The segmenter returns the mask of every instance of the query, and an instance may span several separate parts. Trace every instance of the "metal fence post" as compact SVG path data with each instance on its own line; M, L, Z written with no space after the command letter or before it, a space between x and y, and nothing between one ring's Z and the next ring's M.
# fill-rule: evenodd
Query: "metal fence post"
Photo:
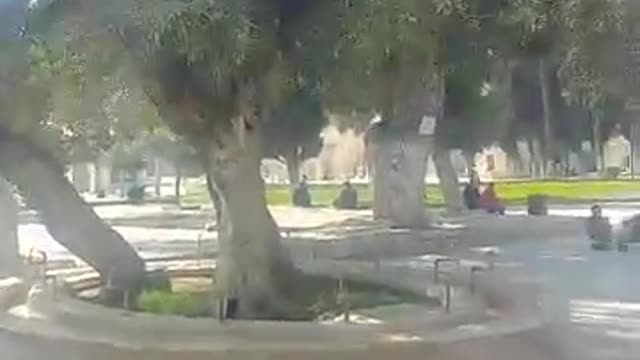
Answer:
M445 287L445 297L444 301L445 311L446 313L450 313L451 309L451 284L448 282L446 282Z

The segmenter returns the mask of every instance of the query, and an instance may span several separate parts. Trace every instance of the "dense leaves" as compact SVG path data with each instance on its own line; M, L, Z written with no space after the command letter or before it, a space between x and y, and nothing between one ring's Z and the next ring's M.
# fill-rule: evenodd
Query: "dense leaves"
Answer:
M278 132L294 129L300 137L313 139L324 123L322 113L327 110L347 114L373 114L387 111L414 90L416 82L427 81L434 75L445 77L445 109L440 141L450 147L466 146L475 149L494 141L511 141L518 137L542 137L542 120L545 115L541 93L543 86L549 87L553 136L559 141L576 142L575 134L583 138L592 113L601 113L612 104L624 104L635 90L633 49L636 42L632 25L637 13L632 1L600 0L495 0L367 1L361 0L339 1L166 0L160 1L128 0L81 2L70 0L40 0L29 25L61 51L67 68L77 63L84 69L69 71L71 75L81 73L86 85L90 73L99 80L117 68L131 68L173 130L191 129L192 133L211 133L212 123L225 123L239 112L239 97L248 83L262 83L261 106L271 109L265 119L267 139L275 139ZM188 97L208 98L207 108L191 109L197 114L187 119L163 109L163 98L188 106ZM540 84L539 60L545 59L548 84ZM90 118L80 110L64 118ZM133 65L122 58L123 51L134 60ZM74 103L57 107L74 111ZM61 89L58 97L73 100ZM306 101L307 93L314 93L314 101ZM83 91L83 105L91 93Z

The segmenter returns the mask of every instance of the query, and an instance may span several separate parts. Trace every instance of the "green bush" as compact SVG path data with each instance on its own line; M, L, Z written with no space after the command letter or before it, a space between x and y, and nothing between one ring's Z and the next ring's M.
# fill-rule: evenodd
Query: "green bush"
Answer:
M137 305L139 310L150 313L162 315L176 315L189 317L204 316L208 315L211 311L207 303L205 294L176 293L154 290L143 292L138 299Z

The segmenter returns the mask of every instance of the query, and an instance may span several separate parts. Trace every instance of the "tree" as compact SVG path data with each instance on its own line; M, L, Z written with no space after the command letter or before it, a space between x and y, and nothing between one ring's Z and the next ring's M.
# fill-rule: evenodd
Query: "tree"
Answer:
M183 174L196 172L202 175L202 168L199 159L195 150L184 141L170 132L166 129L160 128L149 135L145 142L145 147L150 154L161 158L171 162L176 172L174 196L178 205L181 203L181 186Z
M36 209L53 238L96 269L106 279L110 279L115 286L121 289L140 289L145 276L144 263L129 244L99 218L77 193L64 175L63 168L56 156L62 152L56 137L56 128L50 123L50 92L40 81L34 62L40 61L43 49L20 35L19 25L23 22L26 2L3 2L2 25L11 24L1 35L6 46L2 56L0 88L0 152L0 174L20 189L29 204Z
M335 20L334 8L342 2L220 0L166 1L160 6L154 2L135 2L129 1L79 3L61 0L41 8L40 24L45 23L46 17L58 18L71 13L65 24L93 30L79 32L71 39L74 44L86 43L91 36L106 36L114 40L126 54L137 74L145 93L156 107L163 121L175 132L184 137L205 161L207 176L212 180L222 204L222 220L220 226L220 253L217 278L229 296L238 300L238 317L271 317L287 306L286 298L295 272L288 256L281 246L277 227L266 206L265 187L259 171L265 122L281 95L288 95L291 83L317 77L316 64L323 64L322 57L331 57L331 53L322 53L326 46L318 46L334 33L320 30L320 25L328 25L327 19ZM246 226L246 219L251 219L253 226ZM100 42L93 38L89 42Z
M586 118L596 119L594 127L599 128L601 110L616 102L622 89L625 56L621 50L624 37L622 30L622 3L617 1L602 1L588 0L557 2L549 2L534 0L513 1L501 17L495 37L495 51L501 57L513 62L514 118L512 124L511 139L521 136L538 139L543 146L545 167L550 160L557 161L562 158L562 152L580 142L576 137L584 134L579 119L585 116L575 116L584 109L592 114ZM600 134L593 138L598 144ZM612 56L615 52L620 56Z
M493 45L489 36L494 34L497 21L505 6L502 1L405 1L400 4L377 1L353 3L353 9L345 22L353 29L340 45L338 53L342 70L336 74L339 91L335 91L338 107L342 107L341 100L346 101L350 110L381 114L381 122L371 127L368 135L370 151L374 153L374 204L376 217L389 219L398 226L419 227L426 225L423 203L424 181L427 157L433 154L447 202L452 210L457 211L461 206L459 188L448 150L452 146L460 144L471 147L463 141L471 123L476 130L485 125L481 116L469 109L481 110L479 105L489 107L490 102L480 97L483 86L489 81L488 70L492 61L490 51ZM423 120L436 120L435 136L420 134L419 128ZM479 136L476 145L483 144L489 136Z
M418 130L423 119L437 119L441 117L443 93L443 79L436 64L441 15L450 10L444 5L431 1L404 1L400 3L381 1L353 2L344 20L347 35L342 37L336 52L338 56L338 68L334 76L331 105L334 109L379 114L381 121L371 126L366 137L373 166L374 200L374 217L390 220L394 225L404 227L423 227L428 224L424 209L423 199L426 162L433 146L432 137L420 134Z
M434 160L449 212L459 212L463 207L458 178L451 163L449 149L461 149L468 159L473 159L475 153L484 147L502 139L508 117L493 100L498 96L505 96L504 81L500 76L506 64L497 60L492 51L491 33L501 7L495 6L486 6L492 2L467 2L468 6L447 16L441 27L442 39L439 51L439 64L444 77L444 94L442 118L436 125L436 150L434 154ZM473 166L473 160L468 162L468 166Z
M293 190L299 183L301 178L300 167L305 160L317 156L321 150L323 142L319 135L322 130L326 125L327 121L318 91L306 88L298 90L275 109L267 122L265 129L266 136L265 145L265 156L280 160L286 164L289 176L289 183Z

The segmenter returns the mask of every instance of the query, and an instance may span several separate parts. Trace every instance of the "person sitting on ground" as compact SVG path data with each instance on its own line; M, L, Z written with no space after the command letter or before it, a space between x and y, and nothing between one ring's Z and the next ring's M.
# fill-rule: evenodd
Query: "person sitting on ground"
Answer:
M607 243L612 241L612 228L608 218L602 216L602 208L598 205L593 205L591 208L591 216L587 219L586 224L586 230L587 234L592 241L602 243Z
M353 187L349 181L347 181L343 184L343 188L341 191L339 196L333 203L334 207L338 209L345 209L352 210L357 209L358 198L358 194L357 190Z
M479 189L480 181L475 173L471 175L469 182L465 187L463 191L463 197L465 205L468 210L474 210L479 209L480 192Z
M487 187L484 191L480 197L479 202L479 208L483 209L492 214L505 215L505 208L502 203L497 196L494 183L489 183Z
M293 198L293 206L300 207L309 208L312 206L310 193L308 189L307 182L307 177L304 175L303 179L294 191Z

